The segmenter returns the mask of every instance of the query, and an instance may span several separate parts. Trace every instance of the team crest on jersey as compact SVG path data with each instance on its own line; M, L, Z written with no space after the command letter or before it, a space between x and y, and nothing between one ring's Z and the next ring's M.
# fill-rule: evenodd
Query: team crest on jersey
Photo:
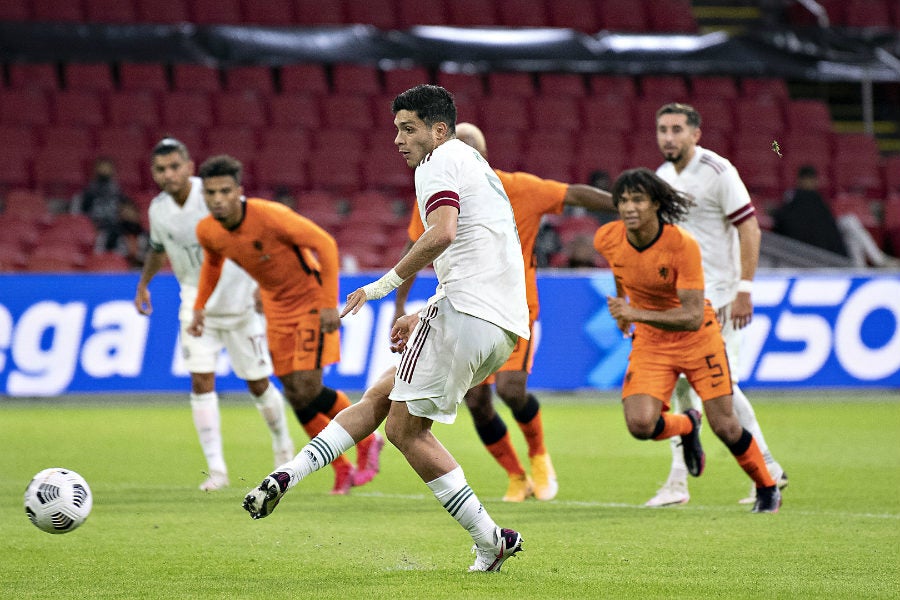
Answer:
M663 266L658 269L658 273L661 279L665 281L666 280L668 280L669 272L669 271L668 267Z

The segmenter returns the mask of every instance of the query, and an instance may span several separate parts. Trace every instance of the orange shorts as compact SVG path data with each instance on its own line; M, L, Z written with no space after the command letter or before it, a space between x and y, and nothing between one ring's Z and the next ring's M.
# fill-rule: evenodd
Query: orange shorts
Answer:
M694 332L667 332L659 330L645 331L646 335L636 333L623 385L622 398L638 394L646 394L662 401L665 411L670 410L670 398L680 374L684 374L700 398L704 401L732 394L732 381L725 345L713 310L708 305L704 312L704 321L699 330Z
M323 334L321 330L320 316L318 310L306 314L291 325L267 324L267 335L275 376L283 376L293 372L316 370L340 361L340 338L339 331Z
M521 371L525 371L530 374L532 370L534 361L534 334L533 329L534 321L530 321L530 338L526 340L520 337L517 341L512 353L504 364L497 372ZM493 373L482 383L487 384L495 384L496 378Z

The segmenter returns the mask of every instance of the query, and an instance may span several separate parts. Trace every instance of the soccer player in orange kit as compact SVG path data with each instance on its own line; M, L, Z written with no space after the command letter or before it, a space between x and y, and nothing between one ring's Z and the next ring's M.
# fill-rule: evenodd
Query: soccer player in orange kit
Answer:
M315 437L339 411L351 405L347 395L322 385L322 368L340 360L338 300L338 250L334 239L316 224L278 203L256 198L244 198L241 184L242 164L234 158L223 155L210 158L199 169L204 195L210 214L197 224L197 239L205 250L190 333L200 335L203 329L205 305L217 284L225 258L231 259L253 277L259 286L275 374L283 384L285 395L310 438ZM332 462L336 475L332 494L346 494L352 486L365 484L377 473L383 438L374 432L358 444L357 469L342 455Z
M660 440L681 435L686 466L690 475L699 476L705 467L705 456L700 441L700 412L692 408L681 414L670 414L670 398L679 376L683 373L700 398L712 428L756 485L756 500L752 513L776 513L781 505L781 495L752 434L740 424L733 410L731 374L724 342L714 309L709 301L704 299L704 280L699 243L687 231L674 224L685 216L692 202L650 170L641 168L624 171L613 185L613 199L621 218L598 229L594 241L595 248L611 265L618 294L607 298L609 311L623 332L632 337L632 349L622 391L624 416L630 433L636 438Z

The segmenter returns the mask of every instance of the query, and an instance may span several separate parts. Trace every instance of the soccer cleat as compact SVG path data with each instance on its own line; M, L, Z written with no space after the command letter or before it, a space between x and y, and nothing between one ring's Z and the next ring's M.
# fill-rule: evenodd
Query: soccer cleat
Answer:
M781 505L782 501L781 493L777 486L772 486L765 488L758 488L756 491L756 500L751 513L777 513Z
M751 483L750 495L738 501L741 504L755 504L756 500L756 491L757 489L755 483ZM780 475L776 477L773 475L777 483L778 489L782 490L787 487L789 482L785 471L781 471Z
M506 493L502 499L505 502L522 502L534 495L534 488L531 478L525 473L520 475L509 475L509 483Z
M545 453L532 456L530 459L534 489L534 494L537 499L543 501L549 501L556 497L558 490L558 484L556 474L551 461L549 455Z
M677 482L669 480L656 493L656 495L646 502L645 506L654 508L674 506L678 505L685 504L690 500L686 482Z
M335 480L334 485L330 493L332 495L347 495L353 485L355 469L348 461L345 468L343 465L335 465Z
M274 451L274 465L276 469L293 459L295 455L294 447L291 443L287 446Z
M689 474L695 477L699 477L703 472L705 465L705 454L702 447L700 439L701 414L696 409L690 408L683 413L693 422L693 427L690 433L681 436L684 458Z
M373 439L368 445L367 452L358 454L357 461L357 467L353 475L352 482L352 486L360 486L369 482L377 475L380 470L380 455L385 443L384 438L377 431L372 433Z
M472 548L476 555L475 563L469 567L469 572L491 572L500 571L501 567L505 560L522 550L523 539L519 533L510 529L500 529L495 534L499 539L495 547L487 550L478 549L477 545Z
M205 492L216 491L229 486L229 480L226 473L218 471L211 471L208 478L199 486L200 490Z
M242 504L243 508L248 511L253 519L261 519L272 513L287 490L291 475L283 471L277 471L266 477L258 487L252 490L246 495Z

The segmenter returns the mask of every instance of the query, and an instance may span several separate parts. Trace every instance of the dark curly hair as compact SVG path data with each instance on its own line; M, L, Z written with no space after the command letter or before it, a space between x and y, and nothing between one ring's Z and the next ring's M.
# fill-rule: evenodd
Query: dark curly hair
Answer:
M652 171L643 167L623 171L616 180L612 188L613 203L617 207L625 192L642 192L646 194L652 199L659 202L659 217L665 223L674 224L684 219L690 207L694 205L693 201L684 194L676 190Z
M201 165L198 171L198 176L203 179L219 176L229 176L233 178L236 183L240 184L242 175L243 166L241 162L235 158L228 155L218 155L209 158Z

